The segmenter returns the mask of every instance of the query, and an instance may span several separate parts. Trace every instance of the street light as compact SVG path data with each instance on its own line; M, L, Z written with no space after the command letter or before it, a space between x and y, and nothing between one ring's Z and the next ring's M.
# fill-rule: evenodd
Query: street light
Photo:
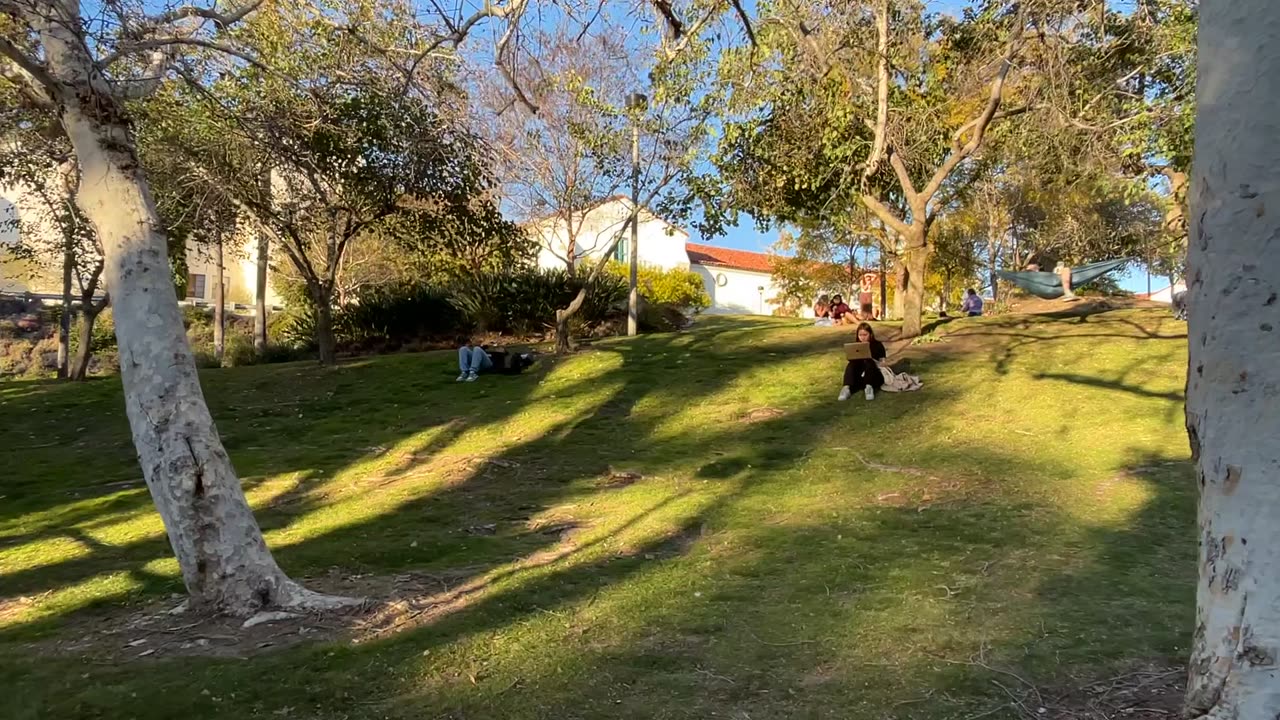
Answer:
M629 336L638 335L638 226L640 161L639 142L639 116L647 107L647 98L644 94L633 92L627 96L626 107L631 117L632 127L632 203L630 223L628 319L627 331Z

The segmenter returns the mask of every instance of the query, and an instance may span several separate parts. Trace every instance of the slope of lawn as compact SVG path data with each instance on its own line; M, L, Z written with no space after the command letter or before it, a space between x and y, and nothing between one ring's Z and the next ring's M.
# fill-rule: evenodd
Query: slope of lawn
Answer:
M442 589L469 587L440 610L369 637L351 633L242 658L146 653L118 620L141 609L171 607L181 589L160 523L138 478L117 381L0 384L0 716L6 718L873 718L1018 717L1025 683L1058 688L1181 660L1193 618L1194 491L1182 418L1186 327L1159 310L1120 310L1082 317L1015 316L954 321L903 352L927 386L917 393L835 403L846 331L766 319L706 319L689 332L606 342L562 362L549 361L523 376L456 385L449 353L362 359L329 371L296 364L215 371L204 375L207 396L270 544L286 570L317 585L435 578ZM65 649L86 637L113 653Z

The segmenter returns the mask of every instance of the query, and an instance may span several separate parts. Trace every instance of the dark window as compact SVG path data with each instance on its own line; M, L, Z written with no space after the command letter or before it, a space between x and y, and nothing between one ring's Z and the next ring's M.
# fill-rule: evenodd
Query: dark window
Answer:
M206 276L203 274L189 274L187 286L187 299L200 299L202 300L206 298Z

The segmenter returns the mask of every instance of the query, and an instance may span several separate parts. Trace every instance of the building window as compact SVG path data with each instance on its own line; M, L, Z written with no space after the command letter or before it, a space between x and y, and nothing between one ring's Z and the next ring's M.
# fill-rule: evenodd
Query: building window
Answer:
M205 299L206 295L206 276L203 274L188 274L187 291L187 299Z
M627 252L628 248L626 239L620 239L615 247L615 260L621 263L625 263L628 262Z
M719 287L723 287L727 285L728 281L727 276L722 273L718 273L715 278L715 284Z

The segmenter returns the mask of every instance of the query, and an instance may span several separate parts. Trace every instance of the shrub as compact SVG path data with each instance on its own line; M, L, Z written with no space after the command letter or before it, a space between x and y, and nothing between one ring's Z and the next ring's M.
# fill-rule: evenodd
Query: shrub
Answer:
M96 318L92 333L92 344L91 351L96 353L116 349L117 343L112 312L110 308L106 308Z
M51 376L56 370L58 345L56 337L48 336L37 339L20 339L0 341L0 376L13 376L33 379Z
M482 331L521 334L543 332L554 327L556 311L567 306L584 285L584 280L561 269L550 270L529 269L511 273L484 273L468 279L455 288L450 299L470 324ZM577 327L590 327L604 322L619 303L624 302L627 294L626 282L611 273L604 273L588 286L586 299L574 318Z
M638 329L642 332L648 333L655 332L671 332L682 329L688 325L690 321L684 309L676 305L660 303L642 302L638 310Z
M193 349L193 356L196 367L200 369L210 369L220 367L220 364L212 350L203 348L201 349Z
M358 293L355 303L340 309L335 319L335 328L341 343L363 344L378 341L399 345L420 340L451 338L466 326L463 314L450 300L445 290L425 284L415 283L397 283L391 285L371 287Z
M265 364L292 362L308 359L310 359L309 351L271 343L269 343L265 349L258 356L258 361Z
M261 359L255 349L251 336L238 333L228 335L224 340L223 367L240 367L259 363Z
M665 269L649 265L642 265L638 268L637 283L641 296L651 303L679 308L687 312L700 312L711 305L710 298L706 291L702 277L691 270L677 268ZM619 262L611 262L608 267L609 274L618 277L624 284L629 285L629 265Z

